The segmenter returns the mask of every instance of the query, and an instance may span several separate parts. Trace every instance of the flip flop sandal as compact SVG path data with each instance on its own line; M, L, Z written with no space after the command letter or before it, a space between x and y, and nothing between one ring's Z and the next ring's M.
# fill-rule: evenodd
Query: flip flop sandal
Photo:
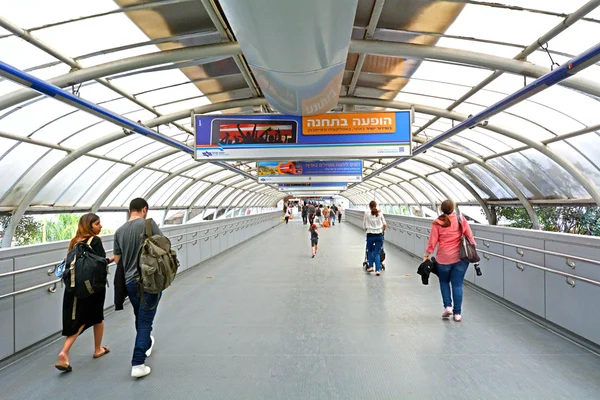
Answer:
M94 355L93 358L96 359L101 357L109 353L110 351L108 347L106 346L104 346L102 347L104 351L100 354L98 355Z
M55 363L55 368L62 372L70 372L72 371L72 367L68 364L64 364L58 363L56 365Z

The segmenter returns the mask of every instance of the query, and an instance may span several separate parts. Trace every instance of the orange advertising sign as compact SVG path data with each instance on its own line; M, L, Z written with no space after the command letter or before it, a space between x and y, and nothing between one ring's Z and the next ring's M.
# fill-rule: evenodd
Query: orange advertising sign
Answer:
M302 117L302 129L304 135L321 135L352 134L387 133L396 133L396 114L393 112L367 112L365 113L345 113L325 114Z

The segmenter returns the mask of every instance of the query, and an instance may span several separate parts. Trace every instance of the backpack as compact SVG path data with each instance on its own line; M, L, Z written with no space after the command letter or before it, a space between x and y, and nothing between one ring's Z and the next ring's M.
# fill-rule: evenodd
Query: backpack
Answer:
M316 216L320 216L322 215L321 208L317 208L316 211Z
M137 265L139 276L139 285L142 301L144 298L143 293L156 294L160 293L171 285L176 275L179 265L175 252L171 247L171 243L169 239L162 235L152 235L152 219L146 219L145 239L138 252Z
M86 242L79 242L75 246L67 255L65 262L66 268L61 277L66 286L66 292L74 292L75 297L79 299L84 299L95 293L104 290L107 284L108 266L107 259L96 255L90 245L94 237L92 237Z

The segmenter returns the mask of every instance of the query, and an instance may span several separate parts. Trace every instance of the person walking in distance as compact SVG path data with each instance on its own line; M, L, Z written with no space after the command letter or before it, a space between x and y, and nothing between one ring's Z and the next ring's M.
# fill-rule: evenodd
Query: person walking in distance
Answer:
M93 358L99 358L109 353L109 347L101 345L104 331L104 307L106 290L97 291L86 298L76 298L74 292L65 290L63 300L62 335L66 337L64 345L59 355L59 361L55 366L58 370L66 372L72 371L69 359L69 351L77 338L86 329L93 326L94 340L94 349ZM70 241L68 249L69 253L79 242L86 242L96 255L105 258L106 253L99 235L102 228L99 216L89 212L80 218L76 235ZM107 264L113 262L113 257L107 259Z
M462 318L463 281L470 262L460 260L461 235L465 236L475 245L475 241L469 225L465 218L460 216L461 220L459 224L458 216L454 213L456 205L450 200L445 200L441 206L442 215L433 222L430 235L424 256L424 261L429 260L432 253L438 248L436 257L439 280L444 309L442 318L446 319L453 315L455 321L460 322ZM452 307L452 300L454 300L454 307Z
M318 232L317 225L313 223L310 227L309 231L311 235L312 259L316 256L318 249L318 242L319 236Z
M130 220L116 231L114 238L114 256L117 263L121 260L124 269L126 288L135 316L136 336L132 360L132 367L131 376L137 378L150 374L151 368L145 364L146 358L151 355L155 342L155 338L151 335L154 319L156 315L161 294L154 294L144 293L144 302L142 302L139 287L138 259L137 257L144 240L144 235L146 231L145 222L148 212L148 203L143 198L136 198L129 203ZM157 235L163 235L154 221L152 221L152 234Z
M292 207L288 205L287 210L285 216L285 223L287 224L289 223L289 219L292 217L293 213L293 209Z
M307 224L308 212L308 206L305 202L302 206L301 210L301 214L304 226L305 225Z

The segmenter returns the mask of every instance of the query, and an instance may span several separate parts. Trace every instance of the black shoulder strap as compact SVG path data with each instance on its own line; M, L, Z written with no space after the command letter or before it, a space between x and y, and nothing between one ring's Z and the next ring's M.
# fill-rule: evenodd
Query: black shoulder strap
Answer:
M145 222L145 233L148 238L152 237L152 219L146 219Z

